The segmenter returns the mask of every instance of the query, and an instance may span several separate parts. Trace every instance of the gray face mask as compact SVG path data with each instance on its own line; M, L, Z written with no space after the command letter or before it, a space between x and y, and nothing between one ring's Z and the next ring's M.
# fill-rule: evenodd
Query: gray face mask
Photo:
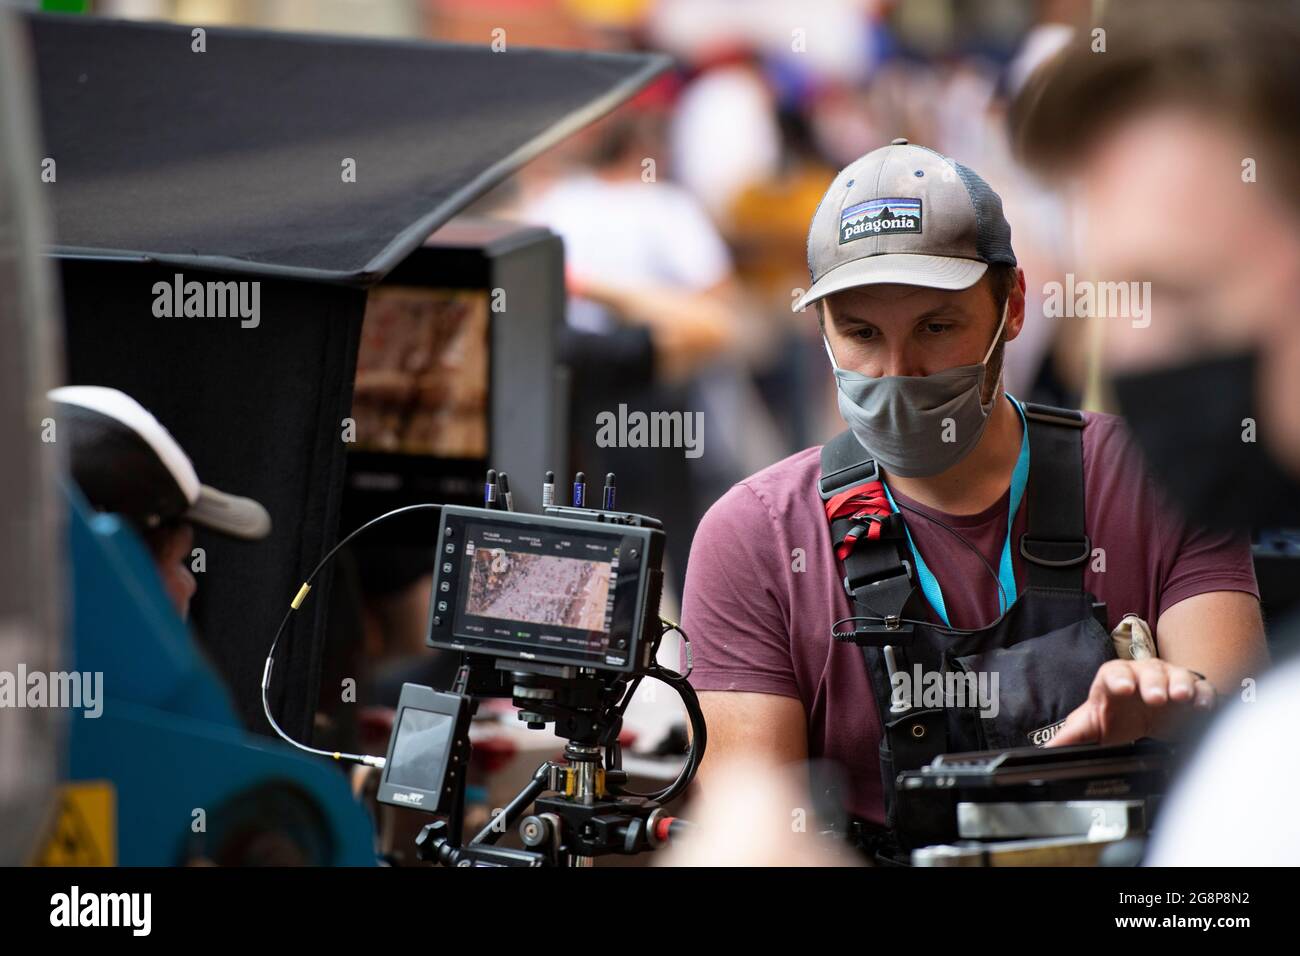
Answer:
M951 368L928 376L894 376L872 377L839 367L825 337L824 341L836 378L840 413L863 448L889 473L901 477L924 477L940 474L959 462L975 448L984 432L998 389L994 387L989 403L981 403L987 362L1000 338L1008 311L1005 304L999 325L982 363Z

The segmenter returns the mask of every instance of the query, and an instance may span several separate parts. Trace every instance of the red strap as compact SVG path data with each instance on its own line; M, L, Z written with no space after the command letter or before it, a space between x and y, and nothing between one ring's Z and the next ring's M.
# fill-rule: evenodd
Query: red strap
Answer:
M891 509L883 484L878 480L848 489L835 495L824 504L828 520L833 521L842 517L863 518L880 515L890 515ZM836 553L839 560L844 560L852 550L862 531L862 525L857 525L850 529L842 541L836 543ZM877 539L880 533L880 522L869 522L866 527L866 538Z

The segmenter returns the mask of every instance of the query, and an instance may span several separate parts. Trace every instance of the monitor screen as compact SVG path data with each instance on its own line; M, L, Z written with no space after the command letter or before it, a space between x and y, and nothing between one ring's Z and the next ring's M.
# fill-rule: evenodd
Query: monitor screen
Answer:
M444 768L453 728L453 716L406 706L402 712L386 776L389 783L395 786L437 793L441 791Z
M455 632L463 637L572 652L599 658L608 652L619 566L619 538L543 528L467 523L462 550L461 596L457 604Z
M353 450L465 459L483 458L487 455L489 402L488 290L379 285L369 293L358 352L352 414L356 426Z

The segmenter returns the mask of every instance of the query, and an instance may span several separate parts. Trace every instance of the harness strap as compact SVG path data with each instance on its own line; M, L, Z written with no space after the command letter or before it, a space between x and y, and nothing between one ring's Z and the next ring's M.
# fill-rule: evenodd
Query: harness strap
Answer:
M904 609L915 593L912 567L908 557L905 528L899 515L892 513L876 466L850 431L845 431L823 446L821 454L822 476L819 480L819 490L830 526L832 543L844 573L843 585L857 613L874 620L855 623L852 631L837 635L840 639L877 644L870 636L880 632L884 637L911 633L911 626L899 622L902 617L913 616Z
M835 636L873 644L886 643L869 638L873 634L889 635L911 632L900 619L916 615L905 608L916 596L916 582L902 516L891 512L876 462L869 457L850 431L844 431L822 447L819 491L830 527L832 543L844 573L843 584L858 613L877 621L856 623L852 632ZM1083 572L1092 551L1085 529L1082 453L1082 412L1022 402L1033 458L1027 485L1027 527L1018 544L1025 561L1028 587L1083 591Z
M1029 587L1083 590L1083 574L1091 552L1091 543L1085 531L1082 443L1083 415L1078 411L1025 403L1024 408L1033 458L1028 481L1027 527L1019 542L1020 553L1025 560Z

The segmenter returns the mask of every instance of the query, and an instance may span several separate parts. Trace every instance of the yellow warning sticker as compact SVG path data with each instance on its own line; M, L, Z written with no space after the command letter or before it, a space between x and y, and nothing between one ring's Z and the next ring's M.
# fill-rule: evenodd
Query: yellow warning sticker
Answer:
M115 789L111 781L79 781L62 785L57 795L58 810L44 845L37 851L35 863L42 866L116 866L116 812Z

